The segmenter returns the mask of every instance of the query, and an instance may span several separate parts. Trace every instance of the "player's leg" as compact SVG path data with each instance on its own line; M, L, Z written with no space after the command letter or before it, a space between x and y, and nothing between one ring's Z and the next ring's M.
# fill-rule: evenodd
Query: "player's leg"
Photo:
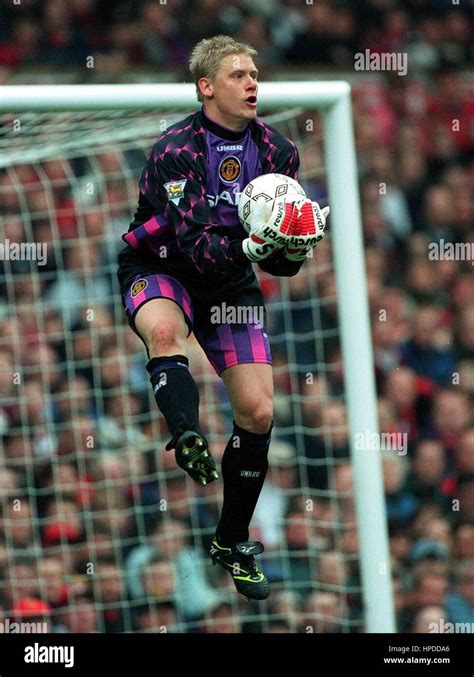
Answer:
M269 364L237 364L224 371L221 375L228 392L234 415L234 428L222 458L222 473L224 481L224 502L211 553L216 561L230 572L239 591L246 596L256 599L263 599L269 595L269 585L263 573L255 563L254 556L262 552L264 547L259 543L248 541L249 525L263 485L268 466L268 454L272 425L272 399L273 393L272 370Z
M150 358L167 356L177 353L186 356L186 341L189 331L184 314L176 302L166 298L153 298L138 308L134 319L135 327L146 344L148 352Z
M135 327L145 344L150 358L147 366L156 402L166 421L172 437L179 430L184 418L191 429L199 431L198 411L199 405L199 395L197 386L188 369L188 360L186 356L186 341L188 330L183 312L174 301L163 298L153 298L137 310L134 320Z
M273 415L273 381L271 363L245 363L236 365L225 370L220 375L226 386L236 423L241 428L252 433L264 435L268 433L271 426Z
M239 324L225 323L212 323L200 308L194 327L195 334L213 367L225 382L234 413L234 429L224 452L222 467L224 483L224 507L215 538L211 550L212 559L229 571L238 590L249 598L264 599L269 593L269 586L263 574L255 564L254 556L264 550L262 544L248 542L248 527L263 484L267 469L267 459L272 423L272 401L273 389L270 348L264 326L263 300L259 288L255 285L240 292L228 301L228 305L251 310L254 323Z
M216 534L220 542L227 545L247 540L249 525L264 482L268 466L267 459L272 427L272 401L273 393L272 370L269 364L250 364L236 365L224 371L221 376L226 386L234 415L234 427L222 459L222 470L224 481L224 504Z
M208 444L199 427L199 390L190 372L186 351L186 339L191 330L193 311L190 296L178 281L166 275L156 274L135 279L124 294L124 302L131 325L144 342L147 348L149 359L147 366L156 402L166 421L171 437L166 449L176 449L176 462L196 481L205 484L217 478L216 466L209 453Z

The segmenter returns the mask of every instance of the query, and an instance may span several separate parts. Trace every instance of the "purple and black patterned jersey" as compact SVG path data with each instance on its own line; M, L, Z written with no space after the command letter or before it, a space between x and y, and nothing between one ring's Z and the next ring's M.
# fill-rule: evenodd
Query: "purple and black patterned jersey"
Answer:
M140 188L138 209L127 233L123 235L123 240L147 261L159 266L163 273L176 277L189 285L196 294L205 297L218 289L222 294L229 289L236 291L255 279L251 265L243 253L241 243L247 235L239 222L237 208L239 197L248 182L259 175L276 172L298 178L299 157L295 145L270 126L259 120L252 121L244 131L236 132L223 127L212 121L200 110L172 126L158 138L151 150L139 181ZM281 253L261 262L260 267L274 275L294 275L299 269L302 263L289 262Z

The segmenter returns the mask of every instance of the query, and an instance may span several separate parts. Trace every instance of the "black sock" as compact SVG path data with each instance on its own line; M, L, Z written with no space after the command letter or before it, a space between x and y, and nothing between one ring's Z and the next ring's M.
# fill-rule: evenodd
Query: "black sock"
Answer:
M246 431L240 427L234 422L233 434L225 449L221 465L224 482L224 502L221 516L216 532L216 536L222 545L229 546L239 542L248 540L248 528L264 482L268 466L268 452L272 427L267 433L259 434Z
M153 357L148 363L146 368L149 372L154 394L157 404L165 419L172 437L184 420L189 428L201 433L199 426L199 392L196 384L188 369L189 363L187 357L180 355L171 355L173 356Z

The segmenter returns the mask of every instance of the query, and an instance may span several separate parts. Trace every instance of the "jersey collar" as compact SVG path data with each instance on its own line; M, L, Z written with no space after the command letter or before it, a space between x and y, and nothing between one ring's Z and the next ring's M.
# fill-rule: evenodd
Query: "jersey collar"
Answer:
M206 115L203 108L198 112L198 116L203 127L215 135L223 139L231 141L237 141L242 139L247 133L248 129L248 124L243 131L235 131L223 126L212 120Z

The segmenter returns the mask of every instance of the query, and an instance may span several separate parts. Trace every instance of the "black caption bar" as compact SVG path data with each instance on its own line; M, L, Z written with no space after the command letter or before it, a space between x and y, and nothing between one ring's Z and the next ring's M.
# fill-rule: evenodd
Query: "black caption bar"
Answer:
M63 634L0 635L0 677L17 677L21 675L88 675L101 668L122 675L130 674L135 677L144 671L157 673L166 666L175 665L180 672L187 667L204 670L207 663L210 667L220 652L237 664L241 661L251 666L253 672L260 667L267 674L272 661L281 656L285 658L300 671L309 670L316 673L328 666L335 670L349 670L349 674L360 672L369 675L451 675L471 677L474 673L473 634L435 634L430 635L408 634L387 635L373 634L303 634L299 635L281 634L238 635L210 634L95 634L85 635Z

